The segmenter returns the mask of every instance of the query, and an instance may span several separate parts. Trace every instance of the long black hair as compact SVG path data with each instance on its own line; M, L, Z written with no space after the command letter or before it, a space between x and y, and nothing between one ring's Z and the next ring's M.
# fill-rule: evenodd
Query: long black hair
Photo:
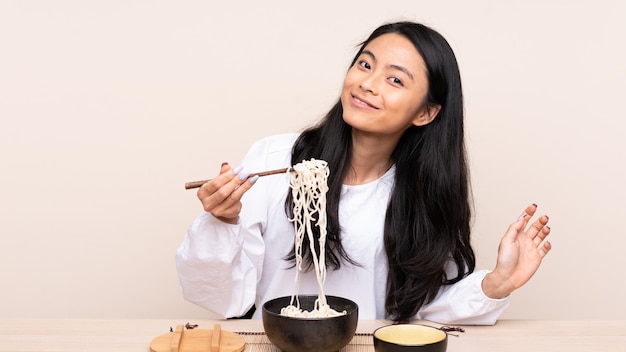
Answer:
M366 45L374 39L386 33L400 34L412 42L422 57L426 65L429 86L425 104L436 104L442 106L437 116L429 125L408 127L391 155L396 167L394 186L387 209L384 230L384 243L388 260L388 272L385 306L387 317L398 322L413 319L421 307L434 299L443 285L454 284L475 270L475 257L470 241L471 206L469 201L470 191L464 138L463 115L463 101L460 74L455 56L447 41L437 32L421 24L410 22L395 22L378 27L362 44L350 66L354 65ZM344 122L342 105L339 100L318 124L304 131L299 137L292 150L292 165L311 158L326 160L331 171L328 181L326 263L329 268L339 269L343 262L356 264L342 246L338 210L343 180L350 167L352 152L351 127ZM310 268L312 259L306 242L302 251L305 263ZM290 194L285 203L287 215L292 216L293 200ZM286 258L293 261L295 257L293 252Z

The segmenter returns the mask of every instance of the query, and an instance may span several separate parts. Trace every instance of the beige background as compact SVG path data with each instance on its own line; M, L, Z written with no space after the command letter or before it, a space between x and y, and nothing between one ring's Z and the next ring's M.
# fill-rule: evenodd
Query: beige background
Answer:
M605 0L491 1L239 1L67 1L0 0L0 258L0 317L138 318L171 317L187 319L212 317L209 313L181 299L174 264L174 253L191 221L201 210L194 191L184 191L183 182L212 177L224 160L236 165L252 142L266 135L299 130L317 120L334 102L357 44L382 22L406 19L427 23L447 37L458 56L465 90L468 139L476 213L474 240L481 268L492 268L500 235L528 203L535 202L551 217L553 250L533 280L514 294L504 318L624 318L626 289L621 276L626 263L624 222L626 126L624 108L626 85L626 2Z

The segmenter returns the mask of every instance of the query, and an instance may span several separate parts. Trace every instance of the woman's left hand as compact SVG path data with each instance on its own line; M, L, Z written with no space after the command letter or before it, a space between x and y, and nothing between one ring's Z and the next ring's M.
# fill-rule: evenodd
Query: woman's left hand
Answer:
M544 240L550 232L550 228L547 224L549 220L547 215L540 216L527 230L526 227L530 220L537 210L537 206L534 204L527 207L525 211L516 222L510 225L500 243L496 267L492 272L486 275L482 283L483 291L488 297L496 299L504 298L516 289L524 285L532 277L539 267L542 260L551 248L551 244Z

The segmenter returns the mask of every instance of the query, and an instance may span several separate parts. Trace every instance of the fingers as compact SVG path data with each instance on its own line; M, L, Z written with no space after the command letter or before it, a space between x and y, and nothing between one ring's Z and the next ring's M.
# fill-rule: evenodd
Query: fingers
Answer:
M216 177L202 186L198 191L198 197L202 203L205 211L210 212L215 216L222 219L236 219L241 209L241 205L240 200L244 193L251 188L258 178L258 175L249 179L249 173L243 171L242 167L232 169L227 163L223 163L220 169L220 174Z
M537 204L530 204L524 211L517 219L517 221L511 224L504 237L509 237L512 241L516 237L518 233L524 229L530 219L535 213L537 209Z
M542 242L543 242L550 232L550 228L547 224L549 220L549 218L547 215L542 216L536 221L531 225L531 227L527 233L529 237L531 237L537 246Z
M519 233L524 229L527 224L529 219L533 216L537 208L536 204L530 204L524 211L517 219L514 223L511 224L505 233L503 240L511 242L515 241Z
M525 233L525 234L534 244L541 255L544 256L551 250L552 246L546 239L552 229L548 226L549 218L547 215L543 215L533 222ZM536 203L529 206L518 220L520 224L520 231L526 226L531 216L535 214L537 207Z
M504 239L511 241L515 241L518 235L523 232L533 215L535 215L537 209L537 205L533 203L533 204L529 205L517 219L515 222L510 225L505 234Z
M527 207L517 220L519 221L523 220L525 221L524 224L525 225L530 218L534 215L537 209L537 205L533 203Z
M217 191L221 187L227 183L237 174L241 171L241 166L233 170L227 162L223 162L221 166L220 171L218 176L212 179L204 184L198 189L197 194L198 198L201 200L211 195Z
M546 255L552 248L552 246L550 242L548 241L546 241L538 247L539 252L542 257Z

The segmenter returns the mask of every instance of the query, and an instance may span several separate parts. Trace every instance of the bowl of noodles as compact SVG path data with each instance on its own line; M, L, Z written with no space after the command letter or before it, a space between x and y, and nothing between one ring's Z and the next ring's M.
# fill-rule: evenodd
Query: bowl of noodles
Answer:
M319 295L299 295L292 300L292 296L281 297L266 302L262 308L262 321L266 335L270 342L281 350L287 352L323 352L338 351L349 343L355 334L358 322L358 305L349 299L333 296L325 296L326 303L320 304ZM295 305L300 307L294 310Z
M349 343L355 334L358 321L358 305L349 299L324 295L324 284L326 276L325 251L326 235L326 194L328 190L327 179L330 172L326 161L312 159L296 164L288 173L288 180L294 201L293 216L290 220L294 223L294 250L296 263L294 293L290 296L281 297L265 302L262 307L262 319L265 332L270 342L283 351L288 352L323 352L338 351ZM307 240L313 267L319 287L319 295L300 295L297 290L303 265L303 256L305 237ZM320 229L317 237L311 230L312 226Z

